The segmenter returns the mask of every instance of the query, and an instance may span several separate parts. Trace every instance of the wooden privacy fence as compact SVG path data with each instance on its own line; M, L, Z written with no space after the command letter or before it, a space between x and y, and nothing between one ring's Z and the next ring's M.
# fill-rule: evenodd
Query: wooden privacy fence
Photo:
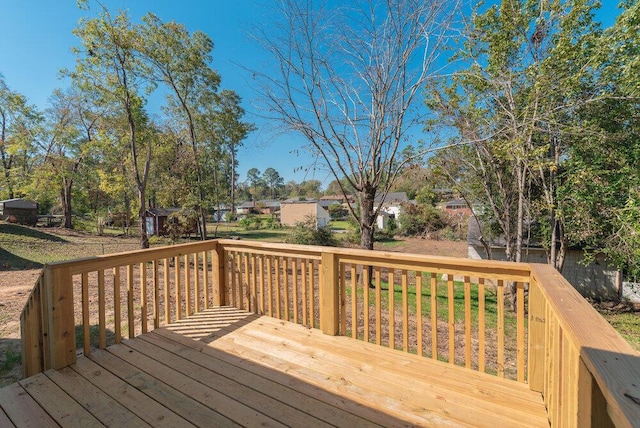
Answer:
M213 240L46 265L30 296L21 317L25 375L64 367L76 361L76 346L87 356L94 347L103 348L125 336L129 338L216 306L228 305L315 328L332 335L338 334L484 372L528 383L531 389L543 393L552 425L581 426L611 424L632 427L640 418L640 357L558 273L546 265L458 259L385 252L226 240ZM515 313L505 309L505 288L516 290L517 306Z

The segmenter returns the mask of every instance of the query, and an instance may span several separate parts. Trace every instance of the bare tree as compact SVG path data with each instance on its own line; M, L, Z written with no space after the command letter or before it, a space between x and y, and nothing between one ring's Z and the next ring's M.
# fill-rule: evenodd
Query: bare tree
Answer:
M349 209L360 224L362 248L373 249L374 222L383 203L375 204L376 196L383 201L403 165L398 159L399 152L410 138L410 132L424 120L422 98L418 96L425 84L437 71L439 53L445 44L452 18L458 7L458 1L390 0L386 1L366 0L349 2L349 6L334 6L311 0L281 0L278 4L277 22L268 22L269 30L258 30L255 34L263 45L275 58L276 71L268 67L254 72L264 95L265 111L287 129L301 134L310 143L305 147L314 155L319 166L328 169L340 184L342 192L347 194L342 178L357 192L357 204L349 203Z

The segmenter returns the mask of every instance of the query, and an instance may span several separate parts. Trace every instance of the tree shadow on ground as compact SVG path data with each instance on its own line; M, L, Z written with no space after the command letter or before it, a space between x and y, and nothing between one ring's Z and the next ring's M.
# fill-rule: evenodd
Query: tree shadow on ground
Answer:
M10 338L0 338L0 388L18 381L22 376L22 354L21 356L22 349L20 339Z
M16 255L0 247L0 271L11 270L39 269L43 268L43 264L26 259Z
M54 235L31 228L13 224L5 223L0 223L0 233L30 238L43 240L55 242L66 242L68 241L58 236Z

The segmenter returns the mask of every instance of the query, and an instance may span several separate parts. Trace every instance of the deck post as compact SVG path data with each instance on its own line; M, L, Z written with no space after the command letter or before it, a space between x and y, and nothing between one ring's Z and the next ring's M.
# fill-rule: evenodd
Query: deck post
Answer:
M225 260L224 247L219 242L215 242L212 252L212 273L213 307L225 306L227 304L226 291L227 284L226 283L227 277L225 274Z
M42 292L42 299L44 347L44 370L53 369L57 370L75 363L76 359L73 281L70 267L46 267L44 274L44 286Z
M546 302L539 285L533 279L529 285L529 299L528 314L529 318L528 329L528 372L527 379L530 389L537 392L544 392L544 387L545 371L547 367L545 343L546 321Z
M336 254L322 250L321 261L322 268L321 272L320 295L320 327L324 334L333 335L337 335L339 331L339 313L338 309L339 301L338 262Z

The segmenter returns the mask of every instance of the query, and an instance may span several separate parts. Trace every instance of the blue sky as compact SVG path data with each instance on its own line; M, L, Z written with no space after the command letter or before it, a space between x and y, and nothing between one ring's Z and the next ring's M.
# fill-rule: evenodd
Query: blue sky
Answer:
M78 10L75 0L0 0L0 72L11 89L23 94L40 109L48 107L48 100L54 89L64 87L65 83L59 79L59 69L64 68L74 68L75 58L70 47L79 45L78 39L71 33L80 18L94 12ZM256 109L252 107L252 100L256 97L248 84L247 74L239 64L249 67L254 66L264 59L260 48L248 38L247 33L253 24L262 20L266 9L253 0L129 0L105 0L111 11L118 9L127 9L136 21L148 11L152 11L164 21L174 20L185 24L190 31L202 30L214 40L213 67L222 75L222 87L235 90L243 97L243 105L247 113L246 119L260 125ZM240 179L244 180L248 169L255 167L263 171L269 167L275 168L287 181L291 179L298 181L313 178L326 181L327 173L315 173L293 172L310 161L290 152L296 148L296 137L286 136L275 136L259 128L245 142L245 147L239 152L240 168Z
M332 179L325 172L299 172L300 166L307 166L310 162L301 152L298 156L291 152L301 144L297 137L282 135L277 136L263 130L256 110L252 104L255 94L248 83L248 75L240 65L254 69L265 59L259 47L247 37L252 25L264 19L266 8L255 0L102 0L112 10L127 9L136 21L149 10L165 21L173 20L185 24L190 31L200 30L208 34L214 42L213 67L222 75L222 87L235 90L243 97L243 104L248 113L246 119L255 123L259 128L245 142L245 146L239 153L239 168L240 180L244 180L248 169L255 167L262 171L269 167L275 168L287 181L292 179L298 181L315 178L327 183ZM40 109L48 107L48 99L54 89L64 87L65 83L58 79L60 68L74 68L75 58L70 48L79 44L77 38L71 33L80 18L95 12L78 10L75 0L0 0L0 72L11 89L23 94ZM602 9L598 16L605 26L612 25L617 14L617 0L602 0Z

